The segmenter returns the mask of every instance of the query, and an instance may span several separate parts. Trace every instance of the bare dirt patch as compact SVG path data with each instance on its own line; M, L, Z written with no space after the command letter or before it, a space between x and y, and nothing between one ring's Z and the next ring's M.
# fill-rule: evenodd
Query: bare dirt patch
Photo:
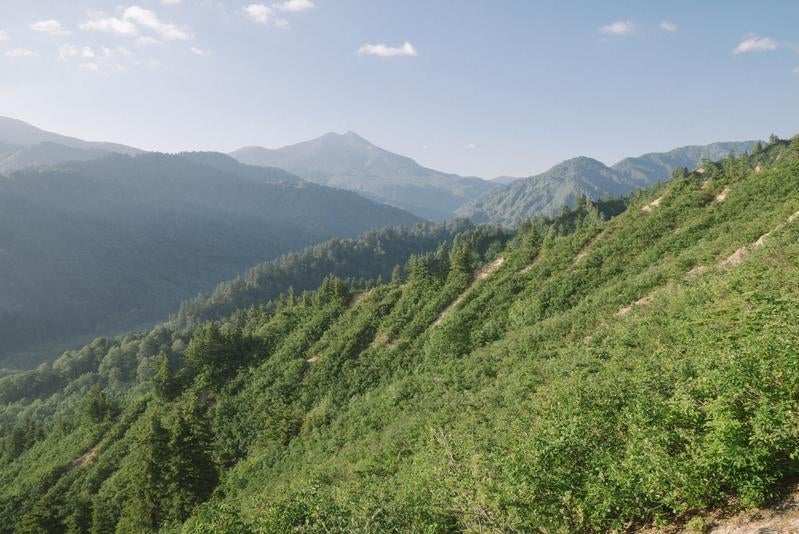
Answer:
M644 306L649 304L654 301L655 297L655 293L654 292L639 299L633 303L627 306L621 308L614 313L615 316L620 317L625 315L631 311L634 307L639 306Z
M476 274L472 283L452 302L442 311L432 325L434 327L440 324L454 309L463 299L467 293L477 285L480 281L485 279L498 270L505 262L505 257L500 257L482 267Z
M96 457L98 452L97 447L94 447L88 451L72 462L72 467L85 467L89 466L93 462Z
M715 196L714 200L716 203L720 203L724 202L731 191L731 189L729 186L725 186L720 193Z
M726 258L721 260L718 264L721 267L735 266L740 264L749 253L765 244L768 239L773 233L782 229L787 224L789 224L799 219L799 212L796 212L786 219L786 223L778 224L774 229L759 237L755 242L741 247L732 254Z
M659 197L648 204L641 208L642 211L646 213L650 213L651 212L660 205L664 197L662 196Z
M748 534L752 533L763 534L799 534L799 488L794 488L793 492L781 502L772 507L756 509L739 513L733 516L724 518L708 518L707 522L711 529L710 534Z

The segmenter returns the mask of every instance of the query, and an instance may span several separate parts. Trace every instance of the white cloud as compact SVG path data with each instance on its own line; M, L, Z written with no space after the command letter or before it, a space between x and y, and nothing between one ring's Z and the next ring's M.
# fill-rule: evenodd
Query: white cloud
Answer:
M39 54L31 50L23 48L16 48L5 52L5 56L12 58L38 58Z
M139 35L139 30L137 26L131 22L114 17L103 18L95 17L78 26L83 30L111 33L128 36L135 36Z
M262 24L267 24L270 20L273 14L272 8L263 4L251 4L244 7L244 11L254 22Z
M47 33L54 35L68 35L72 32L64 29L58 20L50 19L36 22L31 24L30 28L35 31Z
M630 34L635 31L636 26L633 22L629 21L616 21L601 27L598 30L602 33L608 35L625 35Z
M167 5L173 5L180 4L182 0L160 0L162 4Z
M8 40L8 35L6 31L2 30L0 30L0 42Z
M793 74L795 75L799 75L799 67L796 67L792 69Z
M418 55L416 50L410 42L406 41L402 46L395 47L391 47L384 44L365 44L357 50L357 55L374 55L380 57L414 57Z
M100 70L100 65L94 62L83 62L85 63L80 63L78 66L83 69L96 72Z
M777 43L774 39L767 37L760 37L754 34L749 34L747 38L738 44L732 52L735 55L746 53L765 51L771 51L779 48Z
M296 12L305 11L311 9L315 7L313 0L287 0L273 4L273 8L279 11L292 12Z
M141 36L136 39L136 44L140 46L146 46L160 44L161 41L153 37L149 36Z
M659 28L664 31L666 32L673 33L678 31L679 27L674 23L670 21L664 20L659 23Z
M475 150L477 147L477 145L473 143L469 143L469 144L464 145L464 148L468 150Z
M132 6L124 10L123 19L135 24L141 28L145 28L154 32L162 39L169 41L180 40L189 40L190 36L187 30L170 23L161 22L154 12L137 6Z
M80 58L87 59L96 57L96 54L93 49L87 46L80 47L69 44L64 44L59 49L59 60L63 61L67 61L73 58Z
M188 29L169 23L160 21L155 12L133 5L124 10L122 18L112 17L106 17L96 15L88 21L80 25L80 29L114 33L126 36L140 36L144 30L154 33L161 39L166 41L189 40L191 36ZM149 36L139 37L142 44L154 44L155 38Z
M196 47L191 47L190 50L192 53L198 56L206 56L210 54L210 52Z

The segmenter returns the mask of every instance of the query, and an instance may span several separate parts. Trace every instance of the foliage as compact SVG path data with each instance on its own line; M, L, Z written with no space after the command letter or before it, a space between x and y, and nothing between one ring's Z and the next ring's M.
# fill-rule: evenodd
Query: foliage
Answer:
M788 141L775 141L756 153L704 164L704 172L677 173L672 181L631 196L623 213L608 219L597 204L584 199L555 216L524 221L511 233L483 226L468 229L427 252L414 254L391 282L353 286L329 276L312 292L287 291L266 307L254 307L180 330L168 326L95 344L29 374L0 378L3 453L0 457L0 520L16 531L305 532L608 532L679 520L704 529L696 514L711 508L757 506L775 498L784 483L799 478L799 265L799 219L789 217L799 210L799 161ZM740 264L722 262L744 246ZM21 383L39 384L35 393L26 392Z

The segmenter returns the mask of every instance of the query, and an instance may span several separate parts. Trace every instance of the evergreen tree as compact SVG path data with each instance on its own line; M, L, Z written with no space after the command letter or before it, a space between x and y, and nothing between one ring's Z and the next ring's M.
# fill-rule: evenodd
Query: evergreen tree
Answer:
M163 351L157 358L156 367L156 371L152 381L153 390L157 397L163 400L170 400L174 398L177 393L177 383L168 358Z
M106 419L110 414L111 408L102 389L99 385L95 384L90 390L83 402L82 410L84 415L89 422L94 424L99 423Z
M131 451L130 482L128 486L130 493L117 530L123 532L139 532L157 529L167 516L169 501L169 472L167 467L170 463L169 434L162 424L159 415L153 412L149 414L146 427L140 434Z
M207 431L208 425L198 405L197 399L193 398L189 407L180 410L172 430L169 447L172 452L172 458L169 467L169 485L172 504L170 514L172 519L183 521L189 516L196 505L203 502L209 498L217 482L216 468L210 455L211 441Z

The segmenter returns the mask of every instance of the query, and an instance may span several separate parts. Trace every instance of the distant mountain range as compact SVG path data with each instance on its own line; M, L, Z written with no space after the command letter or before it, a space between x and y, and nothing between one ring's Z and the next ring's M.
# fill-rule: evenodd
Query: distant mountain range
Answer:
M469 218L475 222L488 222L510 226L519 220L543 214L549 215L567 205L571 205L578 196L585 195L595 200L605 195L619 196L667 179L671 176L673 169L682 166L695 169L703 159L717 160L732 152L738 154L751 150L756 141L714 143L709 145L681 147L665 153L651 153L636 157L626 158L610 167L592 158L579 157L564 161L541 174L524 179L510 180L508 185L490 191L456 210L457 215Z
M451 217L457 208L497 186L497 184L479 178L467 177L444 173L423 167L410 158L392 153L376 146L353 132L342 134L330 133L316 139L276 149L269 149L261 147L247 147L235 151L230 155L243 163L251 165L279 167L297 175L308 181L358 192L371 199L398 207L430 220L443 220Z
M182 300L207 290L251 266L290 251L334 237L352 237L377 227L415 224L422 220L397 208L376 203L352 192L309 183L279 169L249 167L219 153L190 153L179 155L148 153L132 156L113 153L91 161L61 163L55 167L34 167L0 176L0 364L25 365L63 350L65 345L98 335L108 335L164 319Z
M98 158L111 153L118 153L131 155L141 153L139 149L119 144L102 142L89 142L79 139L45 131L19 120L0 116L0 173L21 169L29 166L58 164L68 161L86 161Z

